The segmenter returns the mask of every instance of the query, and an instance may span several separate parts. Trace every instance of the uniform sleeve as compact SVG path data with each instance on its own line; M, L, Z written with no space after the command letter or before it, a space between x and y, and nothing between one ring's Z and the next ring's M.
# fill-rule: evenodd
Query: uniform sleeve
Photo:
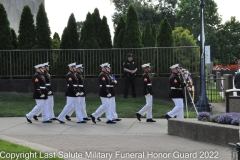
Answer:
M76 91L73 86L73 78L70 74L68 75L67 75L66 79L69 89L74 93L76 93Z
M127 67L127 62L125 62L127 61L123 62L123 68L129 69Z
M149 81L147 75L143 75L143 82L144 86L143 84L144 90L144 94L146 94L144 95L149 94L149 89L147 85Z
M103 73L101 76L100 74L99 81L101 86L103 90L105 90L108 94L109 92L106 86L107 77L106 76L105 77Z
M40 84L40 78L38 76L34 76L33 79L34 86L35 90L36 90L40 93L38 94L43 94L41 93Z
M181 86L181 82L179 78L180 77L175 76L177 77L172 77L171 80L171 87L180 88Z

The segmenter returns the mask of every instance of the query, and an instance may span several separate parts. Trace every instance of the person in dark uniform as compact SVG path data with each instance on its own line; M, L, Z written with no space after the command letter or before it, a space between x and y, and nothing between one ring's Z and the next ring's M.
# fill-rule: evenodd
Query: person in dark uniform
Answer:
M240 89L240 72L238 72L240 71L236 72L234 80L234 85L236 89ZM240 91L237 91L237 96L240 96Z
M128 94L129 85L131 84L132 90L132 95L135 99L136 97L135 80L136 70L137 72L137 66L133 59L133 55L130 53L128 53L127 56L128 60L124 62L124 67L123 65L125 78L124 94L124 98L127 98Z
M44 63L42 64L43 66L44 71L43 75L46 81L46 88L48 92L48 100L47 98L48 107L49 111L48 112L50 120L57 120L56 116L55 118L53 107L54 109L54 103L53 94L51 86L51 75L49 73L49 62ZM39 114L33 116L34 119L37 120L39 119L37 118L40 114L42 112L37 113Z
M146 101L146 105L138 112L136 114L138 120L141 121L141 116L147 114L146 119L147 117L146 122L156 122L156 121L152 119L152 98L153 94L152 87L152 83L151 79L149 75L150 69L151 68L150 63L146 63L148 64L143 64L142 67L144 71L142 78L143 82L143 94L145 95Z
M102 69L101 73L99 74L99 78L98 78L100 86L100 88L99 95L102 103L96 111L92 114L90 116L93 122L93 123L97 124L96 123L95 119L99 117L105 112L106 118L106 123L109 124L114 124L117 122L112 121L111 110L111 108L109 104L110 100L109 100L112 95L111 95L109 87L110 87L110 79L108 75L107 75L109 71L109 67L108 69L109 64L108 63L104 63L100 65Z
M92 120L88 118L86 111L86 102L85 100L86 94L84 86L84 80L82 75L83 71L83 64L78 64L80 65L76 65L76 75L78 79L79 89L78 87L80 95L79 97L79 101L81 102L79 102L81 110L81 113L83 116L84 117L83 120ZM71 108L65 117L67 120L71 121L71 119L70 118L75 109L76 108L72 107Z
M49 120L48 109L47 98L48 100L48 94L47 92L45 79L43 75L42 75L44 72L42 64L40 64L35 66L36 72L33 77L32 80L33 84L34 82L34 87L33 100L34 98L36 102L36 106L32 109L32 111L27 114L26 113L26 118L29 123L32 123L31 119L34 118L32 117L42 111L42 123L49 123L53 122Z
M172 110L165 115L165 117L167 120L175 116L178 118L184 118L184 106L183 101L184 97L183 93L182 88L186 86L186 84L181 82L180 78L178 77L178 73L179 65L177 64L174 65L170 67L172 69L172 73L169 79L171 90L169 96L173 101L175 105L175 106Z
M67 85L67 89L65 93L65 95L67 98L66 104L64 108L58 117L59 118L57 118L60 123L65 123L64 120L64 118L71 108L73 106L74 106L76 113L77 123L86 123L83 119L81 112L80 105L78 99L78 98L80 95L78 88L79 87L78 80L77 76L75 75L76 69L76 63L72 63L68 65L69 67L69 71L66 77Z

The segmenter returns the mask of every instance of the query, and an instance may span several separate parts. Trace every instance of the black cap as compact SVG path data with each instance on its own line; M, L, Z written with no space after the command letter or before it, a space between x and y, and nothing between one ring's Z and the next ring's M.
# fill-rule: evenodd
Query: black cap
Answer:
M128 53L127 56L128 57L132 57L133 56L132 53Z

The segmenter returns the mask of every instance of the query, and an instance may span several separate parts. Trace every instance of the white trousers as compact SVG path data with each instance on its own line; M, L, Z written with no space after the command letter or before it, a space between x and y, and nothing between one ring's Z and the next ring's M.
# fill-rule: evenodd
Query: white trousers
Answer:
M113 120L116 119L118 119L118 114L116 112L116 104L115 97L111 97L110 100L109 104L110 104L111 111L111 115Z
M111 111L112 113L110 105L109 101L110 103L110 98L102 97L100 97L101 101L102 101L102 105L98 106L100 107L91 115L94 116L96 118L100 117L105 111L106 118L107 122L108 120L112 120Z
M81 113L81 110L79 106L80 106L79 103L79 97L67 97L66 105L65 106L62 111L58 117L58 120L63 121L64 121L64 119L67 114L71 108L73 106L74 106L76 113L77 122L82 121L83 121L83 117Z
M50 119L55 118L54 112L53 107L54 109L54 99L52 95L47 97L49 98L47 100L46 98L48 105L48 111L49 117ZM35 115L38 116L41 114L42 110L37 114Z
M35 99L36 103L36 105L32 110L32 111L27 114L26 115L27 118L31 120L33 117L35 115L42 111L42 121L46 121L49 120L48 110L48 106L47 99L42 99L38 100L40 99Z
M146 118L148 119L152 119L152 98L153 100L152 95L147 95L145 96L146 100L146 104L138 113L142 115L143 117L146 113Z
M80 102L81 115L82 113L83 118L87 118L88 116L87 115L86 108L86 104L85 97L78 97L80 101L79 104ZM74 106L72 106L69 110L67 114L69 116L71 116L75 110Z
M110 99L109 97L109 109L111 110L111 114L112 120L118 119L118 116L116 112L116 104L115 97L111 97ZM99 117L100 117L107 111L102 110L102 112L101 112Z
M171 111L167 113L170 117L172 117L176 116L178 118L184 118L184 108L183 99L181 98L172 98L172 99L174 102L175 106Z

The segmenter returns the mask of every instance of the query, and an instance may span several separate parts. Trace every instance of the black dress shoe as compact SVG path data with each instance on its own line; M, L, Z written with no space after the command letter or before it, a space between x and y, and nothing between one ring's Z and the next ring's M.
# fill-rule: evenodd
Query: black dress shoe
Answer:
M69 121L71 121L70 116L66 115L65 118Z
M90 116L92 120L92 122L96 124L95 117L91 115Z
M57 119L61 124L65 123L65 122L58 119Z
M42 121L42 123L52 123L52 121L48 120L46 121Z
M28 116L25 116L28 122L31 123L33 122L31 120L26 117Z
M134 115L136 115L138 120L141 121L141 114L137 113Z
M57 120L57 118L52 118L49 120Z
M121 121L121 119L117 118L117 119L112 120L114 121Z
M171 117L167 114L166 113L165 117L168 121L170 118L173 118Z
M155 120L151 119L147 119L146 122L157 122Z
M76 122L79 123L86 123L86 121L78 121L80 122Z
M85 121L92 120L90 119L86 117L87 118L83 118L83 120L87 120Z
M101 121L100 117L98 117L97 120L100 121Z
M34 120L38 121L38 119L36 115L34 115L33 118Z
M116 122L109 120L105 123L110 124L115 124Z

